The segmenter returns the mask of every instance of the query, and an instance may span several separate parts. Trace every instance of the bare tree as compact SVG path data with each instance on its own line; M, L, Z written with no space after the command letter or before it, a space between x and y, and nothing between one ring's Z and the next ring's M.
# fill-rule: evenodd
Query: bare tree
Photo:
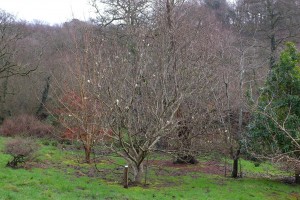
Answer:
M70 50L61 54L65 57L65 64L67 73L64 77L63 81L54 78L54 84L56 88L55 96L57 101L57 106L52 109L52 114L57 116L62 125L69 131L70 135L65 135L66 139L73 139L81 142L85 153L85 162L91 163L91 155L94 145L102 140L105 132L107 131L101 122L102 120L102 105L97 95L94 90L98 86L94 87L93 85L96 84L99 77L97 60L98 52L98 48L101 48L101 42L96 41L93 33L93 29L88 25L70 28L70 36L74 42Z
M277 59L278 49L283 44L288 40L293 40L299 37L299 30L300 26L299 21L300 6L298 0L241 0L237 1L236 18L236 23L243 24L247 24L248 28L244 34L253 35L259 39L264 42L260 46L264 52L268 52L269 66L270 70L274 66Z
M26 64L22 64L18 63L16 58L19 51L18 47L18 43L24 36L24 31L22 28L22 24L16 22L14 16L11 15L1 10L0 11L0 68L1 92L0 105L1 115L2 121L5 116L9 115L10 111L4 108L7 100L7 96L9 93L9 78L17 75L22 76L26 76L32 71L36 70L37 66L30 67L30 66Z
M199 18L196 13L200 10L200 6L196 4L185 3L184 1L158 1L153 4L152 22L140 20L139 23L131 23L127 20L125 24L115 24L102 29L102 33L110 32L108 37L105 33L102 39L104 47L94 59L99 63L103 63L99 69L99 81L93 84L100 90L95 94L100 95L99 99L105 107L104 121L112 130L110 148L127 161L133 171L133 182L140 183L142 178L144 159L152 152L156 150L158 142L163 138L179 141L190 136L186 132L180 136L179 127L190 119L188 114L193 110L186 105L190 101L195 101L201 93L211 80L213 72L209 63L213 62L213 58L216 54L214 50L208 50L212 46L204 45L207 37L213 46L213 39L205 30L209 27L209 22ZM205 32L206 38L200 41L198 37ZM123 28L115 31L114 26ZM122 13L127 16L133 13ZM187 112L180 116L179 112ZM129 1L125 6L130 7Z
M242 151L242 145L245 135L246 127L249 121L250 116L250 112L248 108L249 94L251 94L251 98L258 99L257 91L261 83L265 78L267 74L263 67L265 63L260 61L258 51L256 46L258 41L253 37L246 37L241 33L245 30L242 25L230 30L224 31L221 51L219 59L220 59L220 69L218 72L218 80L211 86L214 100L214 106L218 114L219 125L216 127L220 129L223 136L224 142L222 152L226 156L230 155L230 157L233 161L232 172L231 176L235 178L238 177L239 158Z
M90 3L93 7L97 13L97 17L93 21L104 26L107 26L113 24L117 24L123 26L134 26L146 23L149 19L151 14L152 9L151 0L130 0L126 1L112 0L91 0Z

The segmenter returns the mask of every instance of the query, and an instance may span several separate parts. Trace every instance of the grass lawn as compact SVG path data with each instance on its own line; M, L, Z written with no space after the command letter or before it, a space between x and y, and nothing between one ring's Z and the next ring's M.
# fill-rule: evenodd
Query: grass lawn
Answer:
M239 179L224 178L222 175L210 174L195 170L186 170L190 168L193 169L200 168L205 164L201 162L196 166L177 167L167 166L161 167L154 165L149 168L148 181L149 185L146 187L131 187L125 190L120 183L122 176L122 169L117 165L111 163L110 160L121 165L125 162L121 159L112 156L108 159L99 161L97 167L101 172L96 171L94 165L81 164L77 162L78 158L77 153L53 146L49 145L48 146L42 145L37 162L27 169L12 169L5 167L7 161L12 158L8 155L0 153L0 199L10 200L41 199L60 199L64 200L85 199L161 199L209 199L213 200L217 199L240 200L252 199L255 200L267 199L292 200L300 199L300 186L291 185L285 184L279 181L256 176ZM253 163L243 160L242 162L245 173L258 175L261 173L266 173L266 168L271 175L282 174L286 174L270 164L262 164L258 167L254 167ZM0 148L3 149L3 145L7 138L0 138Z

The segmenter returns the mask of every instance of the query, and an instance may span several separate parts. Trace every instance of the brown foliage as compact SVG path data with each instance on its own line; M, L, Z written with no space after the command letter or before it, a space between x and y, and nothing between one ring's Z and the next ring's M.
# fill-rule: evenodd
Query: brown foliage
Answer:
M3 123L0 129L0 135L5 136L11 137L18 136L24 136L31 137L29 136L40 137L48 137L52 136L53 127L49 125L43 123L33 116L27 115L21 115L13 118L7 119L3 122Z

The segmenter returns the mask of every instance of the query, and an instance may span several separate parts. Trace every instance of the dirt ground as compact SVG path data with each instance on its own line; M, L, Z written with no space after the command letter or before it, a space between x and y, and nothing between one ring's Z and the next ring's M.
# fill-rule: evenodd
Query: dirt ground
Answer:
M194 172L201 172L209 174L222 175L224 175L225 171L224 163L223 165L222 163L215 161L200 162L197 164L175 164L171 161L157 160L153 160L149 161L149 166L161 168L165 168L166 167L170 169L176 169L183 173ZM229 166L227 166L227 174L229 170Z

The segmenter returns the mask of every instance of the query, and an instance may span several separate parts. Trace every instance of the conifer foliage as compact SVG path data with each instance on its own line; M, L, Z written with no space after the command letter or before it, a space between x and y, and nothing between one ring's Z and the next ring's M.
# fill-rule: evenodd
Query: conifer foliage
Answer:
M281 54L280 59L273 69L271 70L268 78L262 91L253 115L252 123L250 123L249 130L249 147L254 151L262 155L274 157L288 157L299 161L300 151L300 144L299 140L300 136L300 65L299 67L300 59L300 54L293 43L287 43L286 48Z

